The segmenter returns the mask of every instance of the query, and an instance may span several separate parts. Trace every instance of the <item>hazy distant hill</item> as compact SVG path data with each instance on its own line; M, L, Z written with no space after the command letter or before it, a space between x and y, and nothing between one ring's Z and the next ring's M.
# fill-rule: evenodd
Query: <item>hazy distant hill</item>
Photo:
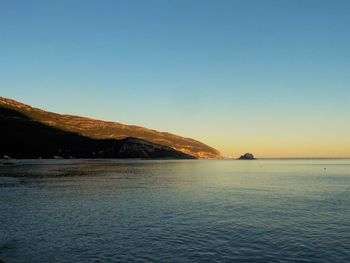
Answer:
M148 145L168 146L177 151L184 153L183 157L193 156L197 158L221 158L220 153L215 149L198 141L164 132L157 131L137 126L128 125L112 122L103 121L71 115L63 115L49 112L31 107L13 100L0 97L0 108L12 110L23 115L21 117L27 117L28 120L35 121L47 127L49 127L59 131L64 131L86 139L98 139L99 142L104 141L106 142L111 139L123 139L131 137L141 139L138 142L148 143ZM3 129L4 125L2 123L1 128ZM131 141L136 139L127 139ZM114 141L118 140L110 140Z

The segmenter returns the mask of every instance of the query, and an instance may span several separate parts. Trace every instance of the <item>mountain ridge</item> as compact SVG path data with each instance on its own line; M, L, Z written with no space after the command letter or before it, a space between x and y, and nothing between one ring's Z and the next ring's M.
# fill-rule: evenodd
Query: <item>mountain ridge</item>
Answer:
M128 125L116 122L100 120L68 114L60 114L39 109L12 99L5 98L0 96L0 106L16 110L37 121L46 125L69 132L73 132L93 139L124 139L129 137L136 138L152 143L167 146L172 148L175 150L194 157L204 159L221 159L222 157L219 151L199 141L189 138L183 137L167 132L162 132L152 129L150 129L135 125Z
M63 158L129 158L156 159L194 159L194 157L175 150L167 146L156 144L135 138L113 139L94 139L83 136L77 133L66 131L43 124L29 117L17 110L0 106L0 156L7 159L11 158L20 159L54 158L58 159Z

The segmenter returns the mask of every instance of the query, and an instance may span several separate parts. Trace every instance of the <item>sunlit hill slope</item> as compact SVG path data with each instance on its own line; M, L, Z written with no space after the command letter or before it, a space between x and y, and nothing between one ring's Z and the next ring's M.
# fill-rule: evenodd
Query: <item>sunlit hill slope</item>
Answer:
M221 158L221 154L215 149L198 141L192 139L179 136L165 132L162 132L137 126L120 124L120 123L97 120L78 116L58 114L31 107L31 106L6 98L0 97L0 107L17 111L31 119L50 127L64 131L74 133L92 139L101 139L105 140L110 139L123 139L131 137L143 140L147 142L159 145L167 146L177 151L196 158Z

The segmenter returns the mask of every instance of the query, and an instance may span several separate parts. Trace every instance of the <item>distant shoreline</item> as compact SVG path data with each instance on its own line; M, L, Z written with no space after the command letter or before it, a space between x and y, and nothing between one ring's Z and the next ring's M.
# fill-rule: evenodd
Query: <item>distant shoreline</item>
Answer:
M33 158L21 158L17 159L0 159L0 164L8 163L20 161L20 162L25 161L55 161L59 162L62 161L99 161L103 160L118 161L248 161L246 160L242 160L235 158L210 159L186 159L164 158L58 158L60 159L52 158L39 158L41 159ZM272 158L257 158L252 161L267 160L265 161L272 160L350 160L350 157L292 157L276 158L270 157Z
M265 157L263 158L256 158L256 160L312 160L333 159L341 160L342 159L350 159L350 157ZM224 160L239 160L236 158L224 158Z

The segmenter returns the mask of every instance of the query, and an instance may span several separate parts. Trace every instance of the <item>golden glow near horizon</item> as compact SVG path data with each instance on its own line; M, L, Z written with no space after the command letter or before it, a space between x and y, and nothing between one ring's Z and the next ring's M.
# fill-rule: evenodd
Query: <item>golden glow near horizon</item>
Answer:
M201 140L211 146L219 150L224 157L229 157L236 158L247 152L254 154L254 156L262 158L286 158L291 157L320 158L324 157L339 158L350 158L350 136L347 135L346 129L336 132L325 132L325 130L319 132L319 134L302 132L302 127L297 134L297 127L294 133L282 133L274 134L271 130L271 134L260 134L260 136L253 134L255 133L247 134L236 133L231 135L227 134L220 136L203 137Z
M273 139L266 141L241 141L235 142L232 138L231 143L224 142L216 144L217 149L221 151L221 154L225 157L231 157L235 158L247 152L253 153L256 157L265 158L272 157L280 158L297 157L314 158L320 157L345 158L350 157L350 141L330 141L326 142L306 141L302 141L298 142L294 140L289 140L286 137L285 141L273 141Z
M303 146L303 148L290 146L286 147L280 146L272 146L268 148L265 148L257 146L252 147L246 146L237 146L234 151L224 148L221 150L221 154L225 157L233 158L237 158L241 155L247 152L253 153L255 157L259 158L323 158L350 158L350 153L349 146L341 147L326 147L328 148L317 146L315 147Z

